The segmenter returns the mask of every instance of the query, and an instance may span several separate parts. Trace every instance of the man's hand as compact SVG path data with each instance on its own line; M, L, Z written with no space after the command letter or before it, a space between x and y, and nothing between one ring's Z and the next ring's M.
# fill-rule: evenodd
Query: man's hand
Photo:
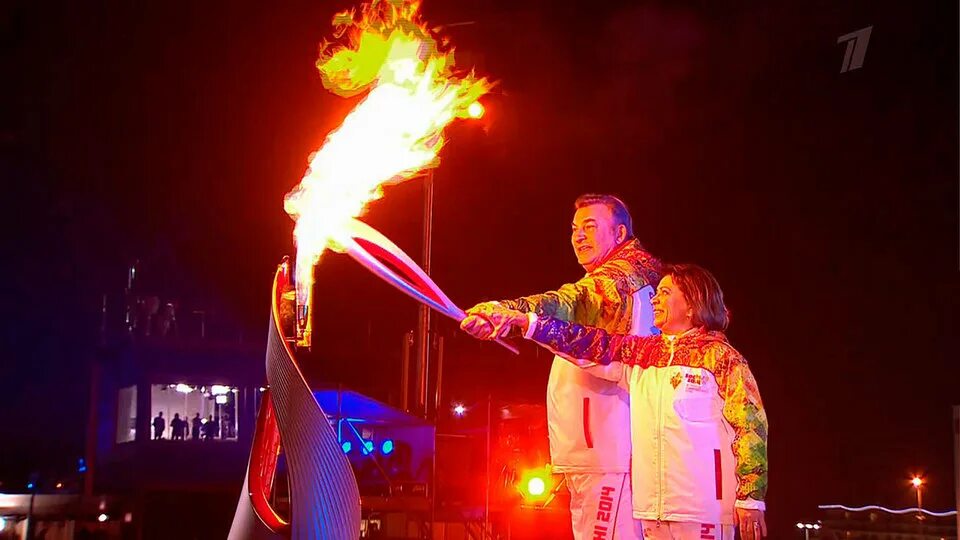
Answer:
M527 321L526 315L521 312L503 307L494 302L485 302L477 305L466 311L467 317L461 321L461 329L477 339L490 340L505 337L514 327L525 328Z
M476 339L489 339L494 330L493 326L486 315L497 309L502 309L497 302L482 302L466 310L467 317L461 321L460 328Z
M482 314L468 314L460 323L460 328L473 337L479 339L489 339L494 330L492 323Z
M747 509L737 507L735 510L735 519L740 532L740 538L743 540L759 540L767 536L767 528L765 522L763 511Z

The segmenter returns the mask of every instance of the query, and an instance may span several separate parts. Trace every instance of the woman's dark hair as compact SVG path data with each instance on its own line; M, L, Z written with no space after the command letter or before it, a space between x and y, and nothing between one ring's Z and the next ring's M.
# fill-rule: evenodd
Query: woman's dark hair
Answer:
M683 294L693 313L692 322L695 326L703 326L709 330L722 331L727 328L730 318L730 314L724 303L723 293L715 277L707 270L699 266L691 264L677 264L668 266L664 271L664 276L670 275L674 283Z

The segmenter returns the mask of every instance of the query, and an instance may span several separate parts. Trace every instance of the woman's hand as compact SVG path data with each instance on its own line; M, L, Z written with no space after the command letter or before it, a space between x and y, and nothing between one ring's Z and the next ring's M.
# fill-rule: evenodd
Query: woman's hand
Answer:
M764 517L764 512L761 510L746 509L737 507L735 510L735 519L740 531L740 538L743 540L759 540L767 536L767 528Z

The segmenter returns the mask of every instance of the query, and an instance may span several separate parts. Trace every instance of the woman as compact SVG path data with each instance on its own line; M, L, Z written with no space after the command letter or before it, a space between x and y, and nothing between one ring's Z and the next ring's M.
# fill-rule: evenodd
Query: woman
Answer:
M522 329L526 337L602 377L611 372L609 365L618 361L624 367L618 373L629 386L631 403L632 472L634 518L642 520L645 540L733 539L733 526L739 526L743 540L754 540L766 536L764 497L767 483L767 421L755 381L744 358L729 343L723 333L730 319L716 278L699 266L685 264L668 267L652 300L655 323L662 335L646 337L608 334L603 330L504 309L485 315L496 328L492 337L505 335L513 326Z

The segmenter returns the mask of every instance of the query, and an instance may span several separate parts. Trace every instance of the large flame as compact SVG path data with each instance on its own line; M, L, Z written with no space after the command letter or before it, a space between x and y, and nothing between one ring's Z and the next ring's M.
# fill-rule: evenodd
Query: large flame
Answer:
M358 17L354 10L338 14L334 17L335 39L345 38L346 45L324 44L317 64L325 88L343 97L369 92L311 158L310 166L300 184L285 197L285 210L297 222L294 231L297 248L296 277L298 304L308 306L313 268L326 248L340 250L338 240L347 221L362 214L368 203L383 196L383 186L403 181L438 163L437 155L444 143L442 131L453 119L475 116L477 99L490 89L490 82L471 73L455 74L453 50L440 51L437 37L421 22L418 14L419 2L392 0L376 0L362 6Z

